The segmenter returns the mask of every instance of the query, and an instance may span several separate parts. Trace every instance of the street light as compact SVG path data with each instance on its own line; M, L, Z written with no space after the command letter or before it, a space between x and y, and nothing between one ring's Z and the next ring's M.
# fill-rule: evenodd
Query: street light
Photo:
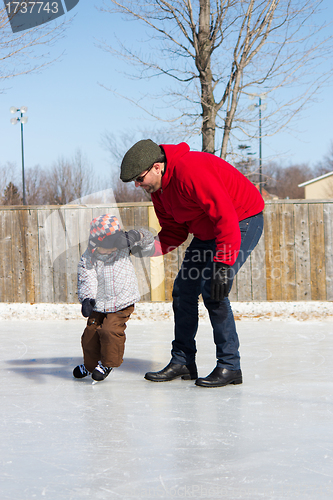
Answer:
M257 94L248 95L250 99L255 99L253 98L257 97L259 98L259 102L260 103L251 105L247 108L253 111L256 108L260 109L259 110L259 188L261 195L262 193L262 128L261 121L262 117L261 112L265 110L268 106L266 104L262 104L262 100L266 99L266 94L262 94L258 95Z
M27 112L28 108L26 106L22 106L22 107L18 109L17 107L12 106L9 111L13 114L18 113L16 112L20 113L20 116L18 117L13 118L10 120L11 124L16 125L19 121L21 124L21 145L22 167L22 181L23 201L23 205L26 205L25 190L25 184L24 163L24 155L23 134L23 124L26 124L28 120L28 116L23 116L23 114Z

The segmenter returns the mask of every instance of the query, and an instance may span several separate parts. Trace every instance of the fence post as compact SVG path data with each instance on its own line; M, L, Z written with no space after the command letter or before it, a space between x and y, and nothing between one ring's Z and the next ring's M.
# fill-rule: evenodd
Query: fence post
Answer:
M151 281L151 302L160 301L165 301L165 284L164 263L164 259L162 255L158 257L154 257L150 259ZM148 214L149 228L155 229L158 233L161 229L153 207L148 207Z

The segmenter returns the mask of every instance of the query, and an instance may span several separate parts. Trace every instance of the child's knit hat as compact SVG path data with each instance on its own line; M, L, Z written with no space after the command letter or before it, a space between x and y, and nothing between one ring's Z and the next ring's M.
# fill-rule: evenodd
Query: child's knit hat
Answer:
M89 245L92 252L95 252L96 247L104 247L103 240L108 236L114 236L115 240L121 230L120 225L118 219L114 216L109 214L105 214L95 218L91 221L90 226L90 230ZM107 248L113 248L110 245L110 241L113 238L108 238Z

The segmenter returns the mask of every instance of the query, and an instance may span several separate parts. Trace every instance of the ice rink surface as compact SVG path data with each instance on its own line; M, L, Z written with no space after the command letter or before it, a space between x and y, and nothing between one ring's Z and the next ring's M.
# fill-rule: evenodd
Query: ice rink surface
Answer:
M333 496L333 322L238 322L244 384L220 388L203 388L195 386L193 381L176 380L168 383L155 383L144 380L145 371L162 369L169 361L173 322L129 322L124 363L103 382L92 385L91 379L75 380L72 376L72 368L81 362L80 337L85 324L84 319L65 321L1 321L1 453L0 499L39 499L66 500L167 499L282 500L331 500ZM210 325L201 323L197 337L199 376L206 376L216 365Z

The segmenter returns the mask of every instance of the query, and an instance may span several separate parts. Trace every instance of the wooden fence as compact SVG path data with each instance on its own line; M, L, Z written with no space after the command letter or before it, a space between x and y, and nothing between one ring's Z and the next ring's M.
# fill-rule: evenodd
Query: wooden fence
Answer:
M87 244L90 222L92 218L105 213L113 213L119 217L124 228L142 227L159 229L151 202L90 206L80 205L23 207L1 207L0 244L0 302L61 303L77 303L77 284L76 277L77 263ZM265 225L264 234L251 256L236 277L230 299L236 301L269 301L333 300L333 200L280 200L267 203L264 212ZM150 259L132 259L136 268L142 301L170 301L173 282L182 261L187 242L166 256Z

